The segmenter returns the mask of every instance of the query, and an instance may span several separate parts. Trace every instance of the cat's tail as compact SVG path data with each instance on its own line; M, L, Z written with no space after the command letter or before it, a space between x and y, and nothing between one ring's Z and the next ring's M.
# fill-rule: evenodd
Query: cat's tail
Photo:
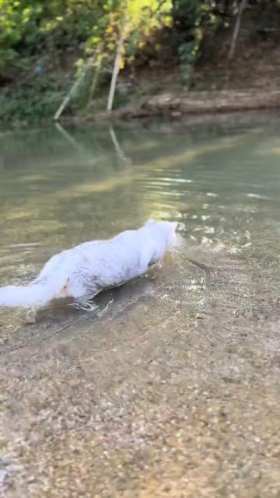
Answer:
M37 284L30 284L26 286L12 286L0 287L0 307L22 307L26 308L37 307L41 307L46 305L52 300L52 296L49 289L45 286L39 283Z

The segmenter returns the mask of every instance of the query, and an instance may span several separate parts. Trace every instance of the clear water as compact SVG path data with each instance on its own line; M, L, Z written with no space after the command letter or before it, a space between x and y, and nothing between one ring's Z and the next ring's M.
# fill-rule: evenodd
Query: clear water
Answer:
M179 476L190 475L191 490L189 496L200 496L201 475L212 493L204 496L256 496L272 496L279 487L279 467L271 456L279 447L279 406L280 168L279 118L268 116L226 118L196 125L164 122L136 123L78 129L57 128L1 134L0 142L0 285L30 281L50 256L63 249L91 239L109 237L124 229L137 227L150 218L178 221L182 242L176 254L158 271L98 298L99 313L80 313L70 309L52 310L33 324L28 325L16 310L0 310L0 370L4 403L4 433L1 444L12 470L9 479L31 496L65 496L73 483L78 496L90 496L93 488L99 496L127 496L153 496L153 482L159 497L165 484L178 496L190 485ZM7 497L21 496L12 486ZM147 468L141 464L142 452L144 461L152 462ZM124 478L117 474L124 467ZM189 450L182 454L184 444Z
M120 128L69 130L52 129L0 135L0 208L1 212L0 229L1 233L0 248L1 259L0 282L28 279L35 273L46 258L61 249L95 238L108 237L124 229L139 226L149 217L179 221L181 230L189 245L211 251L224 248L231 253L240 253L246 249L267 248L269 242L279 248L280 165L280 142L276 126L220 127L202 126L191 128L155 123L146 127L134 125Z

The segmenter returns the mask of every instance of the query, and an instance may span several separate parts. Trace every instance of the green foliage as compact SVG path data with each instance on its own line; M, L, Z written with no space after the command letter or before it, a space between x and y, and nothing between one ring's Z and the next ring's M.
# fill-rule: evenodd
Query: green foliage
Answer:
M127 36L131 33L132 44L137 47L149 36L152 31L171 21L169 16L172 0L82 0L78 2L74 0L0 0L0 40L2 69L23 52L34 53L47 49L62 49L68 46L84 45L87 54L93 51L102 41L104 53L114 52L116 40L119 36L121 31L125 28Z
M31 122L38 123L52 115L61 101L63 95L55 80L50 79L42 81L37 81L30 85L8 88L2 91L0 95L0 123L4 124L9 123L15 124L24 122L29 123Z
M225 11L229 9L231 17L236 11L241 0L108 0L0 0L0 74L18 64L23 55L37 55L54 50L63 52L68 47L84 50L83 58L90 57L98 48L99 54L109 59L115 51L117 42L121 34L124 34L126 41L123 60L123 64L131 62L137 50L141 50L154 32L166 26L172 26L171 42L179 49L179 55L182 65L191 66L199 55L206 35L223 24ZM280 5L280 0L251 0L250 5L261 7L269 4Z
M85 51L83 56L77 63L78 72L77 76L83 84L78 88L85 89L84 81L88 80L89 94L91 98L93 93L93 88L96 89L97 83L94 71L91 71L91 78L81 78L82 74L87 75L89 69L95 68L99 72L98 76L99 80L104 76L99 68L105 68L108 72L108 68L112 68L112 63L118 46L121 42L121 54L120 69L133 62L136 53L144 47L146 42L154 32L162 28L171 24L171 18L172 0L107 0L102 5L102 9L99 13L97 22L93 24L90 35L87 39L85 45Z
M90 36L86 39L85 50L87 56L97 52L98 56L110 60L114 54L120 37L124 39L124 47L122 65L124 66L126 62L131 62L137 49L142 48L153 32L171 23L171 19L170 15L172 4L171 0L107 0L103 5L102 10L99 14L98 21L92 25Z
M0 0L0 71L4 70L6 66L10 66L16 59L19 54L17 51L19 44L30 43L36 35L36 29L34 33L34 27L36 23L36 18L41 14L41 6L35 2L33 6L27 4L30 2L19 2L19 0Z
M54 59L65 59L65 50L70 49L80 56L76 62L76 77L82 84L75 87L77 101L86 103L85 93L92 93L95 67L102 67L107 73L112 67L112 63L120 37L123 37L123 45L121 67L133 61L136 51L142 48L151 35L162 27L171 24L171 16L172 0L47 0L0 0L0 83L2 75L14 75L15 71L32 72L45 56L52 63ZM48 61L43 70L48 73Z
M138 54L144 51L147 44L153 45L156 52L156 34L161 30L169 34L170 45L177 54L181 69L182 79L186 86L190 86L193 68L208 41L210 36L214 36L217 30L232 23L241 0L50 0L0 0L0 85L9 82L13 84L12 103L5 104L12 114L17 113L26 116L35 113L42 115L52 112L61 95L62 89L57 82L51 81L51 75L63 65L80 84L75 86L73 94L74 106L85 105L97 89L98 81L107 84L110 78L117 47L121 40L122 49L121 68L133 63ZM250 6L259 10L280 7L280 0L250 0ZM68 79L63 89L66 94L70 83ZM29 103L21 107L20 98ZM40 73L40 79L33 78Z
M215 32L221 24L221 18L219 15L219 8L223 2L212 0L173 0L173 20L176 28L178 53L181 66L182 78L186 85L190 85L193 66L199 57L201 53L202 46L206 35L210 31Z

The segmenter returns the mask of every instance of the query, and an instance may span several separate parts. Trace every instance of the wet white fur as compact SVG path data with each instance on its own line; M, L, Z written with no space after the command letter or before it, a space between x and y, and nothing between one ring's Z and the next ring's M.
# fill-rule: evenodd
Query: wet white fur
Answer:
M177 224L169 222L156 222L150 219L144 226L137 230L127 230L108 240L93 241L87 242L53 256L45 265L36 279L26 286L9 286L0 288L0 306L12 307L39 308L47 305L54 300L64 298L71 298L78 302L92 298L104 289L120 285L145 273L149 267L161 260L168 249L174 245L176 236L175 232Z

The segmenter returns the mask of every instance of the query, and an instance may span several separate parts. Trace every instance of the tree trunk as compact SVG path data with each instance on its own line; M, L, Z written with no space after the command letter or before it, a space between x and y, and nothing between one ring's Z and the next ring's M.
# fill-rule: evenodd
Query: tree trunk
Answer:
M58 121L61 115L64 111L65 109L68 105L86 76L89 69L94 66L96 57L96 53L94 56L89 59L81 73L79 77L73 84L68 93L63 100L61 104L55 114L53 120Z
M236 46L237 41L240 29L241 21L242 14L247 4L247 0L241 0L241 1L238 12L234 29L230 47L228 55L228 60L232 60L233 57L235 52Z
M108 100L107 107L107 111L110 112L112 111L115 92L118 75L119 74L121 58L124 41L124 34L122 33L118 42L115 59L114 64L113 72L111 82Z

